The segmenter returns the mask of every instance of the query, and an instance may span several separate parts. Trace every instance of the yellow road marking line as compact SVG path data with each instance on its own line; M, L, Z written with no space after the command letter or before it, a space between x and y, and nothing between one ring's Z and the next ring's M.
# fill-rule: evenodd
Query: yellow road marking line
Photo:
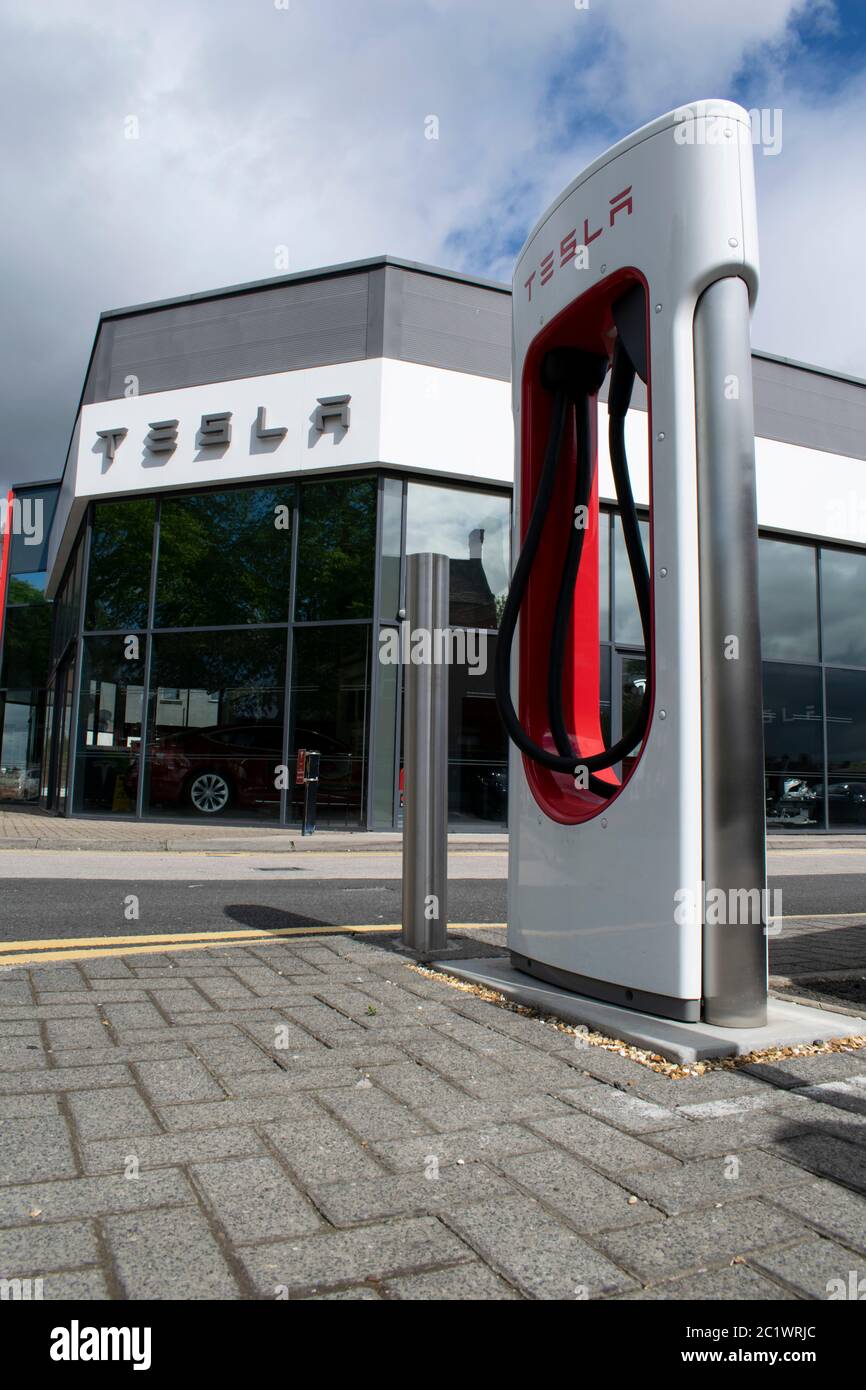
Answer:
M835 918L862 918L866 924L866 907L864 910L859 912L817 913L787 914L783 914L782 920L819 920Z
M767 846L767 854L785 854L798 853L808 856L853 855L863 854L866 849L866 844L843 848L838 847L816 848L801 846Z
M364 856L373 857L402 856L402 848L393 848L352 850L336 849L322 849L317 851L307 850L248 850L236 851L215 849L198 851L159 851L163 853L171 853L200 854L204 856L221 857L269 857L275 854L285 854L302 859L320 857L339 857L344 855L350 858ZM507 846L503 846L485 851L475 850L463 850L459 848L449 848L449 857L488 857L508 854Z
M157 943L170 943L184 941L203 941L239 938L251 939L261 937L262 931L239 929L222 931L192 931L188 933L148 934L139 934L122 936L104 935L96 937L41 939L27 939L19 941L0 942L0 952L29 949L33 950L75 947L102 946L109 941L112 945L137 944L143 941L151 941ZM300 929L290 928L275 928L267 931L270 936Z
M0 941L0 963L7 964L9 959L22 962L21 953L37 955L44 959L70 957L72 952L84 954L108 950L113 954L124 954L124 947L131 953L140 950L158 953L170 949L189 949L211 945L243 945L293 936L389 932L401 930L401 923L379 923L375 924L313 924L301 927L275 928L265 931L253 929L235 929L220 931L200 931L72 938L25 939L12 941ZM812 913L783 915L775 920L794 921L866 918L866 911L858 913ZM473 922L469 923L449 923L449 930L458 931L489 930L506 930L506 922Z
M178 944L173 944L151 947L118 947L102 949L93 948L76 950L27 953L4 956L0 954L0 967L20 966L30 964L43 964L47 962L74 961L81 960L143 954L163 954L185 950L203 950L219 945L226 947L251 945L246 941L231 940L220 943L212 942L191 942L185 947ZM280 938L263 935L260 939L263 944L276 941Z
M348 934L373 934L400 931L400 923L377 924L325 924L257 931L253 929L181 933L144 934L113 937L55 938L42 940L32 939L0 943L0 967L46 962L145 954L162 954L174 951L199 950L214 946L246 946L256 943L266 944L288 938ZM865 917L866 913L829 913L782 917L782 921L841 919ZM448 929L458 931L487 930L505 930L508 924L501 922L450 924Z
M177 951L207 949L211 947L248 946L254 943L247 937L239 939L235 936L228 935L218 940L202 940L193 936L186 940L175 940L161 944L157 938L155 944L115 945L98 948L82 948L72 942L68 950L44 950L37 946L29 952L0 956L0 966L143 954L162 954ZM253 933L256 943L274 943L288 936L313 936L345 933L352 931L367 933L390 931L396 929L391 926L367 925L353 928L339 927L315 927L279 929L269 933ZM139 937L130 939L139 942L152 942L153 938Z
M213 946L247 946L256 943L276 942L289 937L360 933L370 934L400 931L400 924L325 925L274 929L269 932L244 931L130 936L117 938L75 938L50 941L26 941L0 944L0 967L42 962L141 954L160 954L176 951L203 949ZM452 924L452 930L491 929L505 929L506 923Z
M214 849L203 850L163 849L144 848L140 850L130 850L126 847L120 851L112 851L110 844L99 848L74 849L60 846L47 852L80 855L86 853L103 855L108 852L160 855L174 855L181 854L188 858L197 857L269 857L282 854L298 858L337 857L344 855L348 857L401 857L402 848L353 850L337 849L313 851L309 850L293 850L289 848L272 850L242 850L238 851ZM507 847L503 846L486 851L449 849L449 857L491 857L507 855ZM12 846L1 846L0 853L24 853L22 849Z
M360 932L401 930L401 923L353 924L332 924L322 923L299 927L267 929L265 932L253 929L232 929L221 931L193 931L185 933L144 934L74 938L32 939L5 942L0 939L0 953L18 950L34 950L97 946L109 942L114 946L126 944L134 945L144 942L165 943L201 941L218 941L236 938L261 939L263 934L274 936L301 934L313 932ZM464 924L449 924L449 929L458 930L489 928L505 928L506 923L468 923Z

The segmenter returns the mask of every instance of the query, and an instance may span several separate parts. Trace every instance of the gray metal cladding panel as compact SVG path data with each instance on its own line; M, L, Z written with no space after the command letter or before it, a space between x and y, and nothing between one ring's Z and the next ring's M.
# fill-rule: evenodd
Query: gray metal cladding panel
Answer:
M103 323L84 402L123 396L126 376L137 376L141 394L363 358L367 355L368 315L368 277L367 273L305 283L272 287L266 290L163 308Z
M858 458L866 459L866 390L862 385L800 368L794 365L752 357L756 435L762 437Z
M298 344L296 353L291 352L291 343L283 342L278 354L270 344L238 344L231 347L197 353L193 370L187 371L189 359L183 356L164 358L148 364L131 364L115 367L109 378L106 399L118 398L124 394L125 379L131 373L137 375L139 393L144 394L234 379L266 375L297 368L323 365L365 358L365 353L347 344L343 347L335 346L332 336L321 332L308 332Z
M866 459L866 390L862 385L804 369L791 364L772 361L752 354L752 369L756 436L855 458ZM638 378L635 383L631 406L635 410L647 411L647 390ZM600 391L600 400L607 404L609 375Z
M102 321L82 402L123 397L127 376L138 377L138 390L147 393L364 358L384 356L505 381L511 378L511 296L500 290L385 262L366 269L334 274L113 316ZM766 438L866 460L866 389L860 384L758 356L753 358L756 433ZM637 381L632 403L635 409L646 410L646 389Z
M511 354L511 303L510 294L388 266L386 277L384 339L384 352L386 356L502 380L510 380Z

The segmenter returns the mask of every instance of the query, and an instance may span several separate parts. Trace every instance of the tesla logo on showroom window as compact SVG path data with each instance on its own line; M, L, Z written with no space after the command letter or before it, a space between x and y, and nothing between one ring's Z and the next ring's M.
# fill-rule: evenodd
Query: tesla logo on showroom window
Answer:
M195 442L198 448L228 447L232 438L232 411L206 413L201 416ZM320 435L324 433L327 421L335 421L339 429L348 430L351 422L350 394L317 398L317 404L310 417L314 430ZM180 432L180 422L176 419L150 422L142 444L151 454L170 454L177 448ZM288 432L288 426L267 424L266 407L259 405L253 427L254 437L263 442L281 442ZM126 428L117 427L96 430L97 438L102 441L105 461L110 464L129 433Z

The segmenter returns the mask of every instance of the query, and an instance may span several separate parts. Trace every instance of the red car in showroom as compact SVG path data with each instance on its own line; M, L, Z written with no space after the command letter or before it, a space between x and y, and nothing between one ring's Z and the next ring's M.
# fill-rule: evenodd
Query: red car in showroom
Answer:
M148 792L150 805L179 806L209 817L231 808L246 809L279 804L280 792L276 785L276 770L283 760L283 731L280 725L236 725L181 730L157 737L148 745ZM349 747L314 730L297 729L295 741L298 747L320 751L320 804L335 807L337 802L348 808L360 805L362 759L353 757ZM138 777L137 764L128 771L125 782L127 792L134 801ZM293 773L295 753L289 753L289 765ZM293 774L290 794L295 792Z

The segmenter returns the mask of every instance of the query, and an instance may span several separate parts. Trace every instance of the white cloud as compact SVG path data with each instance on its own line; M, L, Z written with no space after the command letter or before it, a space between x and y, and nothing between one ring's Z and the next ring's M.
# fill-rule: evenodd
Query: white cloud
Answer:
M15 134L6 158L6 182L15 193L0 232L6 279L7 452L0 463L1 480L59 474L98 310L277 274L275 247L288 245L290 270L384 252L508 278L515 248L548 202L582 165L635 125L697 96L726 94L743 69L751 71L755 104L784 106L784 149L776 160L758 158L763 280L755 337L757 346L857 372L863 301L854 236L863 197L856 135L863 110L853 95L813 110L785 75L794 0L728 0L724 7L683 0L594 0L582 11L569 0L472 0L290 0L288 11L270 4L119 2L95 8L91 0L69 0L60 8L20 2L6 6L3 39L7 75L0 97L5 129ZM424 121L439 117L439 140L425 140ZM138 140L123 137L129 115L139 120ZM825 2L810 10L815 24L829 13Z

